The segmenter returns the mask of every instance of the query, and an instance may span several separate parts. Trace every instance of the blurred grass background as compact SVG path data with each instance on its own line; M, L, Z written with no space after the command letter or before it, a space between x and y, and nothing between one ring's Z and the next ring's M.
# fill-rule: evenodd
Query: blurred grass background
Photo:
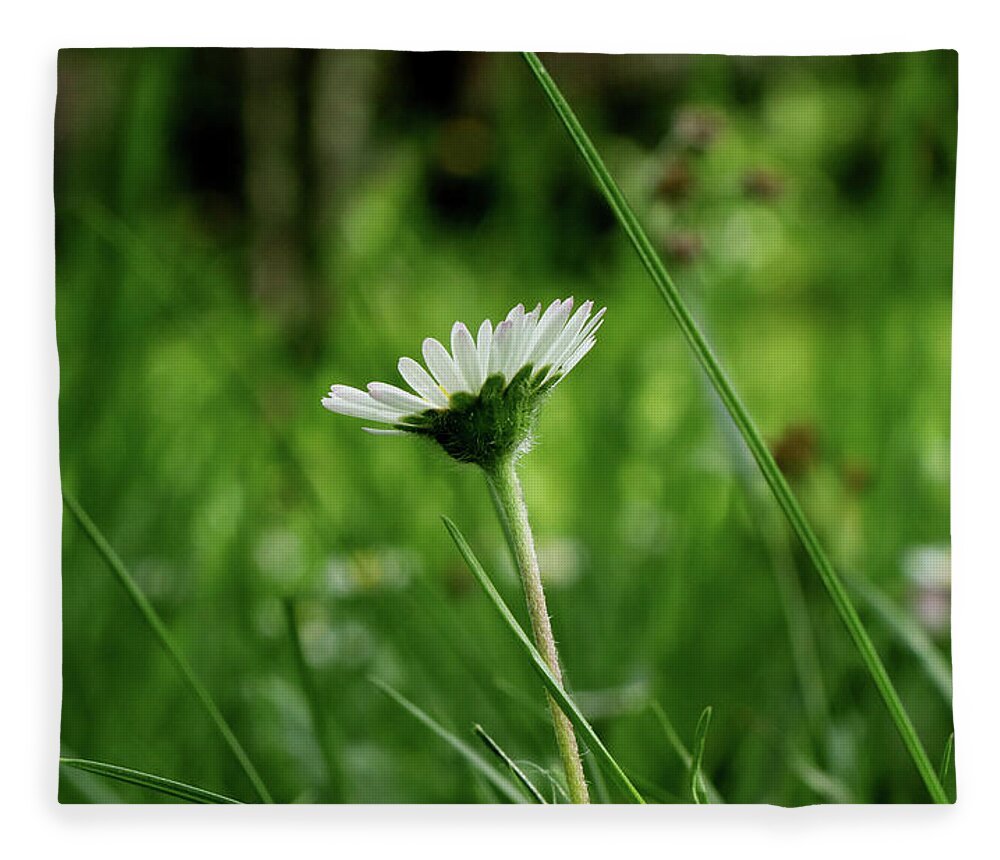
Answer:
M926 793L825 594L755 475L681 338L526 68L516 55L273 50L62 50L56 123L57 310L63 479L121 554L219 703L279 802L475 802L497 797L471 769L367 680L381 677L473 746L478 721L546 792L556 756L539 684L464 567L438 517L455 518L518 612L523 601L481 478L415 440L373 438L318 405L331 382L395 381L399 355L419 356L420 340L527 305L573 294L610 307L597 347L551 398L523 472L567 679L610 748L653 800L682 797L685 773L647 705L658 700L689 744L702 706L714 706L704 767L728 802L923 802ZM861 612L933 758L952 732L948 661L950 300L958 55L931 52L831 58L554 55L543 56L647 225L842 573L855 583ZM146 770L252 800L246 778L72 518L64 519L63 752ZM325 767L297 671L282 602L289 601L324 708L335 774ZM62 802L158 801L157 795L64 770Z

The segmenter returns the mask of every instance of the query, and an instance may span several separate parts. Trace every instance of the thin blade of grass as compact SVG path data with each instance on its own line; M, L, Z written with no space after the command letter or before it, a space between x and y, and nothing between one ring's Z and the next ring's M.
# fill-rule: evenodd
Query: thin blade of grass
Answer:
M644 804L643 798L590 725L577 705L568 695L554 676L528 635L521 626L493 584L456 525L448 517L441 517L465 562L501 616L522 646L549 692L597 757L603 761L619 786L632 801Z
M783 516L770 505L770 490L764 486L760 473L729 414L711 386L706 376L701 374L701 387L706 393L713 421L717 427L733 471L741 488L751 522L766 555L776 584L804 709L809 720L813 744L820 749L830 720L829 704L816 642L817 638L802 586L800 564L796 562ZM710 328L702 315L702 330L709 344L713 343ZM692 314L699 317L697 300L688 295L688 305ZM699 273L702 289L707 292L707 285Z
M273 803L272 798L258 772L206 688L202 683L176 644L171 634L149 601L133 579L122 561L89 516L72 495L64 492L64 501L98 552L104 559L145 621L178 670L182 678L206 711L244 771L261 800L266 803Z
M283 603L289 637L295 661L297 673L309 708L314 734L324 761L327 777L327 788L332 802L340 802L342 798L342 789L339 766L330 739L329 728L316 684L315 677L306 660L298 627L294 604L290 599L284 599Z
M116 787L107 780L95 774L81 770L77 768L69 767L60 773L60 798L62 794L62 782L63 778L91 804L120 804L124 802ZM79 759L75 751L63 744L60 759Z
M846 804L854 802L850 789L839 779L818 767L806 757L800 754L793 754L788 761L791 770L803 784L822 798L826 802L840 804Z
M386 683L376 678L370 678L372 683L393 701L441 739L455 751L479 774L508 799L515 803L523 803L524 797L511 782L497 773L477 752L453 733L446 729L415 704Z
M197 804L240 804L241 801L201 788L160 776L108 763L90 760L60 757L60 765L99 775L123 783L139 786L170 797Z
M899 640L918 660L929 678L949 706L952 701L952 672L947 660L936 646L921 624L917 623L902 608L864 576L855 574L847 577L847 584L861 599L863 605L869 606L895 634Z
M704 709L696 726L691 765L689 769L688 786L693 801L697 804L703 804L708 803L707 793L702 773L702 764L707 731L711 720L712 708L709 706Z
M572 802L566 789L560 781L558 777L549 769L530 761L526 761L521 763L523 767L533 771L546 782L551 790L552 794L551 804L563 803L568 804Z
M654 803L664 805L676 805L684 803L684 799L672 792L640 776L633 777L636 784L642 791L645 798L647 798L649 803Z
M656 700L650 702L649 707L659 724L670 745L681 761L685 769L689 771L692 765L693 757L691 753L684 744L665 711ZM702 781L709 803L714 804L721 804L725 802L711 780L702 772Z
M949 803L948 798L902 702L847 592L756 426L715 356L635 214L567 101L535 52L523 52L523 56L582 156L593 178L629 239L701 366L730 415L775 497L814 565L886 706L895 725L932 799L937 803Z
M943 785L946 783L951 769L954 749L954 732L952 732L949 737L946 743L939 769L939 778Z
M531 782L517 764L480 725L476 724L473 728L476 734L490 751L503 763L537 803L546 804L547 802L537 789Z
M591 782L597 802L601 804L610 804L612 803L603 771L590 751L585 748L584 755L584 763L591 780Z

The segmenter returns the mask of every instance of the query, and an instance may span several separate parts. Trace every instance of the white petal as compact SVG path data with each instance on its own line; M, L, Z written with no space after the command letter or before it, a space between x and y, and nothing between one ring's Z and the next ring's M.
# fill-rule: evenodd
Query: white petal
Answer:
M497 373L504 374L506 361L510 351L512 332L512 323L507 319L498 324L494 333L490 356L488 376Z
M449 395L465 389L464 382L451 357L441 343L433 338L426 338L423 343L423 354L429 370L434 376L442 389Z
M575 366L590 350L595 344L597 340L593 337L589 337L581 344L577 348L567 361L563 363L558 371L563 377L571 371Z
M434 408L434 405L423 398L418 397L395 386L383 383L373 382L368 385L368 391L374 400L391 408L403 410L406 415L415 414Z
M545 312L539 322L532 339L525 361L533 364L537 370L542 368L541 360L545 357L552 346L555 339L564 327L573 307L573 297L562 302L558 300L554 301Z
M339 400L368 408L378 408L384 411L393 412L399 411L374 401L369 393L346 385L336 384L330 387L329 399Z
M553 366L557 371L573 356L582 343L593 337L603 324L604 308L598 314L585 325L554 363Z
M523 318L525 311L523 303L520 303L510 310L506 318L510 322L514 322L519 319Z
M503 356L504 360L503 365L499 368L500 372L506 375L512 354L516 347L523 323L524 317L524 305L519 303L508 314L505 320L508 328Z
M530 312L526 314L526 321L531 331L533 331L538 321L541 314L541 304L537 303L534 309Z
M527 363L527 358L534 336L541 310L541 306L539 303L531 312L525 315L511 359L514 374Z
M594 333L599 327L606 312L607 308L603 307L590 319L581 331L576 340L580 342L588 336Z
M489 364L493 333L491 320L487 319L480 326L477 336L477 353L480 370L480 375L484 382L487 377L489 370Z
M470 333L464 323L456 322L453 327L451 335L451 342L454 361L464 380L468 391L474 394L478 393L482 385L483 380L480 375L478 356L475 344Z
M346 386L336 385L331 388L329 396L321 401L323 406L331 411L353 417L390 423L394 423L403 417L403 413L376 402L368 394Z
M444 409L448 408L449 402L447 397L438 384L419 363L408 357L402 357L398 363L398 369L403 379L421 396L436 407Z
M531 317L524 312L523 305L519 304L508 314L508 319L511 324L511 331L507 348L505 353L503 366L501 370L507 381L511 380L521 366L521 360L527 335L527 330L531 323Z
M525 318L524 308L522 304L518 304L508 315L507 320L510 324L510 329L504 355L504 360L501 371L508 381L512 378L512 369L517 359L517 351L522 335Z
M593 306L592 301L585 301L574 314L554 342L552 346L542 361L542 365L550 365L554 368L572 352L575 339L582 329Z
M373 435L394 436L402 436L407 435L405 431L392 428L380 428L362 427L364 431Z
M573 346L560 358L560 367L564 366L572 357L579 348L585 341L594 340L597 332L603 324L603 313L601 313L588 323L574 341Z

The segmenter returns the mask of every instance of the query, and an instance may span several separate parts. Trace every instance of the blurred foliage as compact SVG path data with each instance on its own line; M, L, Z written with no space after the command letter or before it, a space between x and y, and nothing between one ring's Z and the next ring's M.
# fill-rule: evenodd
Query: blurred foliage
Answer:
M318 405L331 382L395 381L398 355L418 356L421 339L526 305L572 294L610 307L597 348L552 397L523 471L566 674L602 737L630 773L668 798L683 796L687 772L647 706L658 700L689 745L703 707L715 710L702 768L728 802L923 802L926 793L824 592L763 493L692 358L528 72L516 55L149 49L62 51L56 124L57 301L63 479L127 563L225 712L278 801L454 802L498 799L479 776L368 681L383 678L472 746L477 722L544 788L556 756L539 684L465 569L438 517L458 521L513 607L523 604L482 479L415 440L373 438ZM840 569L872 586L947 657L950 301L958 56L934 52L833 58L553 55L545 58L649 228ZM64 754L109 761L251 800L246 778L72 518L64 520ZM952 732L950 705L893 627L863 602L858 605L933 757ZM809 719L783 606L817 641L821 720ZM291 599L306 661L325 709L327 746L339 775L329 779L289 635L284 601ZM156 795L64 771L59 795L64 802L157 801Z

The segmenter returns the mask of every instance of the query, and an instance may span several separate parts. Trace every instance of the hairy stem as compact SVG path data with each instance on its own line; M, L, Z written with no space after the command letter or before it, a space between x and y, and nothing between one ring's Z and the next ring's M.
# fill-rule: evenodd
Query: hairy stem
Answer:
M562 677L556 645L549 618L534 541L522 490L513 458L506 458L487 471L491 492L516 560L528 608L535 643L553 675L562 685ZM557 743L565 772L570 796L574 803L589 803L589 794L573 726L551 695L546 693L553 721Z

